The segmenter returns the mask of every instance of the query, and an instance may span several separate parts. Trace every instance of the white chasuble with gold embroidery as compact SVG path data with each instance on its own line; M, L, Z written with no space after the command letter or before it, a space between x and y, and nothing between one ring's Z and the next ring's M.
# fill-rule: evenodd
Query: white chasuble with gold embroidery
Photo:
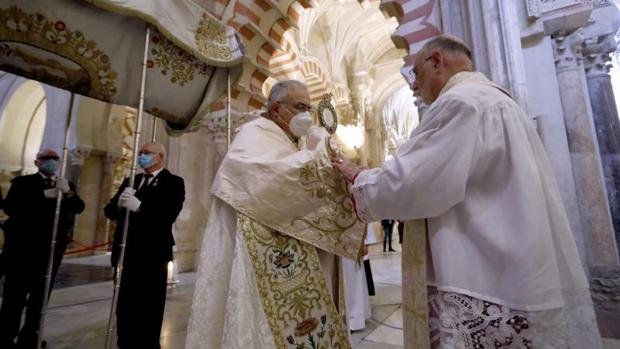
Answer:
M461 72L451 78L398 153L380 168L362 171L357 177L352 188L359 217L366 223L382 219L407 220L403 246L403 293L405 348L600 348L601 344L592 306L588 284L548 158L531 120L506 92L477 72Z
M323 141L313 150L300 150L274 122L264 118L260 118L243 125L221 165L213 184L214 198L202 247L186 345L187 349L282 348L351 348L342 315L344 312L336 306L341 301L338 284L331 285L334 278L323 270L320 255L344 256L355 259L363 240L363 226L357 219L344 181L335 175Z

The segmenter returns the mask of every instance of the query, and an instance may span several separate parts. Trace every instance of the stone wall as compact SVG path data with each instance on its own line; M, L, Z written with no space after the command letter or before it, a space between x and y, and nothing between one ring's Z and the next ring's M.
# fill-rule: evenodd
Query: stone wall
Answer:
M592 295L596 308L602 310L620 313L620 269L611 267L593 267L591 270L591 279L590 277Z

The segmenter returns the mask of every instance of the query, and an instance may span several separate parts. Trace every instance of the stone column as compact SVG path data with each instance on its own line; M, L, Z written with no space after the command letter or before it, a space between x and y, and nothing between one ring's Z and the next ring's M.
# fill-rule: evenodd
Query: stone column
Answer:
M113 189L115 168L122 157L121 152L115 153L109 152L104 155L101 180L100 185L100 192L98 204L98 210L97 225L95 237L95 241L100 242L104 242L112 240L114 232L111 225L111 221L105 217L104 208L114 194Z
M205 126L196 132L185 134L180 137L171 137L169 141L167 166L172 172L184 178L185 186L185 201L181 212L175 223L173 230L176 244L174 254L178 272L193 270L200 257L204 233L207 225L210 206L212 201L211 186L216 172L227 150L227 131L225 111L219 111L211 114L205 122ZM240 116L236 112L233 116L233 130L240 125Z
M69 156L68 158L66 176L69 181L73 182L76 186L76 190L79 191L80 178L85 161L90 155L92 150L90 147L82 146L78 146L69 151Z
M526 72L521 47L519 25L515 7L516 1L494 0L463 1L439 0L440 9L443 22L442 27L444 33L455 35L461 38L470 45L473 55L475 69L482 72L490 79L510 91L514 99L527 111L527 91Z
M610 210L615 231L616 243L620 242L620 122L609 73L611 67L610 60L610 55L616 48L616 43L613 35L610 34L602 38L591 38L587 40L584 49L586 76L594 123L599 147Z
M81 214L74 217L70 238L80 241L89 235L93 232L92 227L94 222L86 217L95 214L93 208L88 206L88 200L91 196L84 197L80 189L81 177L86 160L90 157L92 148L85 146L77 146L69 151L66 171L66 177L69 181L73 182L76 188L76 192L80 193L83 200L85 201L86 205L85 211Z
M364 142L361 147L355 149L361 166L369 166L369 159L374 152L375 143L371 140L375 139L374 132L375 127L371 125L372 128L369 134L366 122L371 116L373 112L372 107L370 102L371 98L371 92L370 87L373 83L367 70L360 70L365 69L366 61L355 58L351 64L351 68L359 68L352 75L352 82L350 86L351 98L355 120L338 120L342 124L347 124L355 126L363 133Z
M606 194L596 136L591 116L590 100L586 89L585 76L582 63L582 46L584 42L584 37L580 29L572 33L560 32L553 35L553 42L557 76L566 130L574 177L576 186L579 209L585 241L587 257L591 265L607 265L617 263L617 256L610 213L608 207Z
M620 122L609 73L610 67L610 53L616 49L616 42L612 33L601 37L588 38L584 47L585 65L587 82L603 171L605 186L614 229L616 246L616 258L615 263L595 266L591 272L593 296L599 309L614 313L620 312L620 268L618 264L617 254L620 249ZM605 328L600 329L605 332Z

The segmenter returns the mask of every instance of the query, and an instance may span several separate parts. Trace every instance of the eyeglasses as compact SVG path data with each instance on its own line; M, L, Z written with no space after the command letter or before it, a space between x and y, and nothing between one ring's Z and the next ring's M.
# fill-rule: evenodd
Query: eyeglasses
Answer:
M162 154L158 152L153 152L145 150L141 151L137 154L141 155L146 154L148 155L153 154Z
M55 155L45 155L37 158L37 159L42 161L49 160L54 160L58 161L59 159L59 157Z
M294 104L286 102L279 102L277 103L286 104L292 106L297 110L300 111L312 112L314 111L313 107L302 102L296 103Z
M409 74L411 78L411 79L414 83L417 78L418 71L417 71L419 66L423 65L423 64L433 58L431 57L433 56L429 56L421 62L420 62L417 64L413 65L412 69L411 69Z

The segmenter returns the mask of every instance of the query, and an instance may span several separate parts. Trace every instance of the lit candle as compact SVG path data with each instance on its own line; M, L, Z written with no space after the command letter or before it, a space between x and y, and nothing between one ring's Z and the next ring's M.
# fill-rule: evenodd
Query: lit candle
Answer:
M175 283L174 276L174 267L175 269L174 261L169 261L168 265L167 266L167 280L168 284L173 284Z

